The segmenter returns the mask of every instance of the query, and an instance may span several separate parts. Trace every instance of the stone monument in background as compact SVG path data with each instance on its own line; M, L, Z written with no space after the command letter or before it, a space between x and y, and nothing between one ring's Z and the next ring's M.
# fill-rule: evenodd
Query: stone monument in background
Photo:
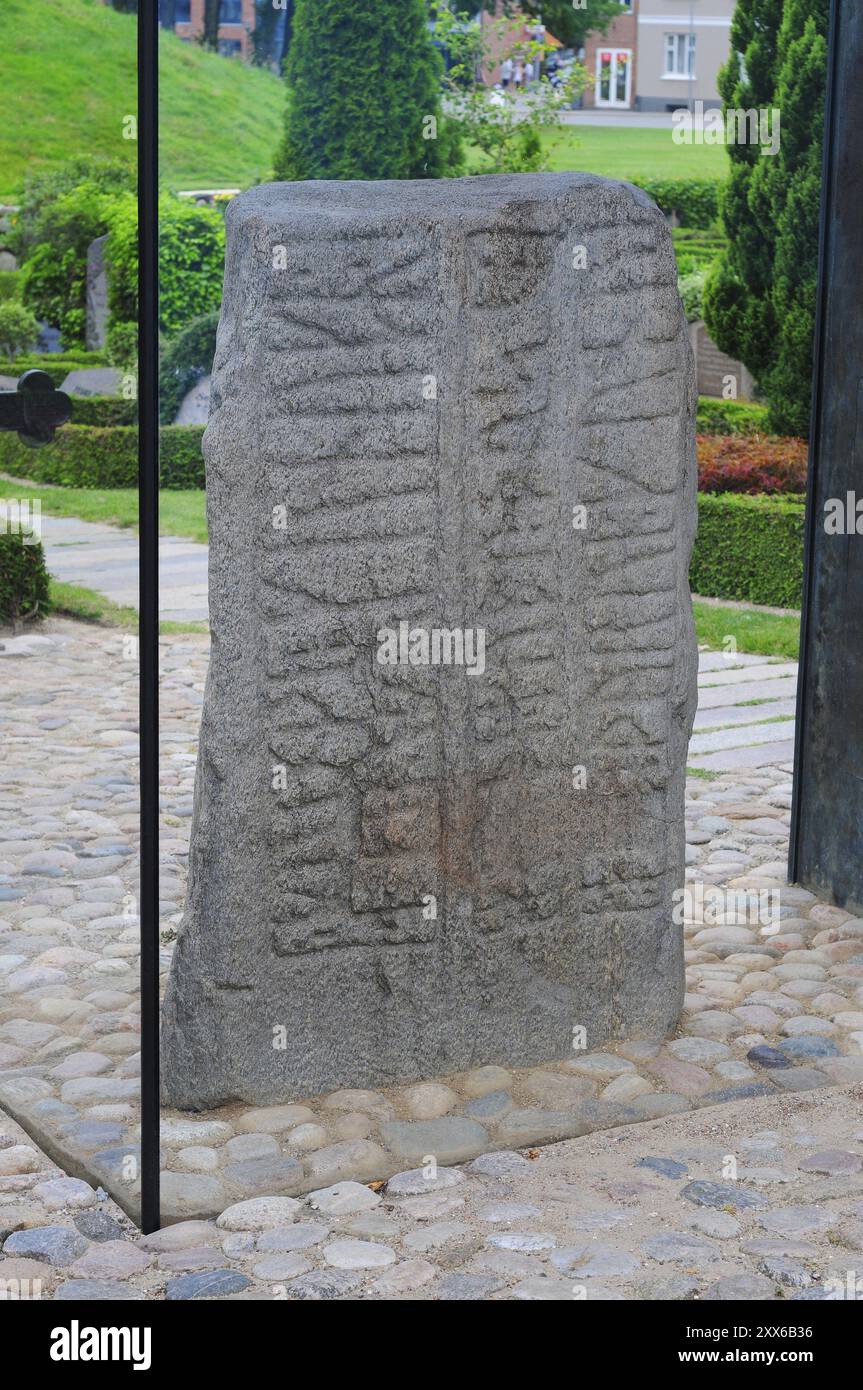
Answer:
M102 350L106 344L109 312L108 299L108 275L105 254L108 238L107 234L95 239L89 245L87 255L86 294L86 315L85 342L88 350Z
M212 652L202 719L186 908L163 1012L163 1093L167 1104L200 1109L235 1098L268 1104L336 1088L432 1077L485 1063L536 1064L621 1035L661 1036L673 1028L683 996L682 930L672 924L672 892L683 883L685 755L695 703L696 649L686 575L695 525L694 377L670 234L660 212L634 187L574 173L419 182L299 183L258 187L230 203L224 298L206 435Z

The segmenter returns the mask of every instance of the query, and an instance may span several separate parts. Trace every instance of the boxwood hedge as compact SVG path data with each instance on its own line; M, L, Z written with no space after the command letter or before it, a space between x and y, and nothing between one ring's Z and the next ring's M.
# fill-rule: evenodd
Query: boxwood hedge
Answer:
M801 496L753 496L742 494L723 493L698 495L698 530L690 566L690 586L696 594L771 606L799 608L802 600L805 505Z
M135 487L138 480L137 429L133 426L97 426L70 424L58 430L52 443L35 451L21 443L16 434L0 434L0 471L42 482L80 488ZM201 450L202 426L166 426L160 430L161 486L167 489L203 488L205 484L204 466Z
M132 426L137 425L138 407L137 399L129 399L119 396L91 396L87 397L74 395L70 397L72 404L71 424L104 427L127 425Z
M0 529L0 624L16 624L23 619L41 616L49 606L49 583L41 544L25 544L23 534Z
M717 178L692 178L644 179L636 175L630 180L644 190L667 216L675 216L679 225L704 229L708 228L717 221L719 214L719 196L724 180Z
M38 369L46 372L50 375L55 386L59 388L71 371L107 365L104 353L86 351L82 350L68 353L44 354L35 353L21 354L12 359L4 358L0 359L0 375L17 378L30 369Z
M720 399L701 396L698 401L696 427L698 433L718 435L751 435L768 433L768 410L766 406L735 400Z

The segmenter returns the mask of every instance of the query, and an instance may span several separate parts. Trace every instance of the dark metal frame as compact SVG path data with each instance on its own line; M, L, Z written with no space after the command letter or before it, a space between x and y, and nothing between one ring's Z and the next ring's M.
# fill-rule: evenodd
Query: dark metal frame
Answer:
M829 213L832 190L832 151L834 131L834 98L838 52L837 44L839 0L831 0L828 35L827 85L826 89L819 233L819 253L811 408L805 528L804 573L795 732L793 786L789 849L788 878L791 883L796 883L800 856L801 804L801 762L803 731L809 704L811 675L808 644L814 565L816 483L819 458L820 418L823 391L823 359L822 348L827 301L826 274Z
M138 112L139 332L138 336L139 576L140 857L141 1109L140 1219L143 1232L150 1233L160 1226L159 1113L159 782L159 663L158 526L159 500L158 323L158 0L138 0Z
M821 518L816 512L821 474L822 428L825 409L825 358L826 324L829 302L828 270L831 245L831 211L834 201L836 170L837 89L840 58L840 16L842 0L831 0L828 33L828 48L820 211L818 281L813 359L812 397L805 525L803 593L795 733L793 787L788 866L788 881L796 884L803 869L803 847L804 747L812 706L812 687L817 674L812 659L812 611L815 600L816 566L816 541Z

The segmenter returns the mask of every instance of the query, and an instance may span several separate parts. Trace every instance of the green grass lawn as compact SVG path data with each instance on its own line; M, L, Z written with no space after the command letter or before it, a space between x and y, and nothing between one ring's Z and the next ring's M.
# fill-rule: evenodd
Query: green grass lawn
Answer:
M46 487L27 481L0 477L0 497L31 497L40 499L43 513L71 516L84 520L137 529L138 513L138 493L136 489L117 489L105 490ZM179 536L206 543L205 493L201 490L164 491L160 495L160 534Z
M24 172L87 153L135 158L135 142L123 139L123 118L136 112L136 18L93 0L2 0L3 45L6 58L0 90L0 190L6 198L20 189ZM284 112L284 85L273 73L228 60L160 30L161 174L168 187L244 186L269 177Z
M50 605L54 613L87 622L96 622L109 626L115 626L131 631L138 631L138 614L136 608L118 605L99 593L82 586L65 583L49 577Z
M684 178L724 178L728 172L727 150L720 146L680 146L673 143L670 130L635 127L590 126L578 125L542 131L541 138L551 171L578 171L625 179L637 184L640 180ZM482 172L485 157L477 150L468 153L468 172Z
M729 164L727 152L723 146L690 146L673 144L671 130L636 127L579 126L544 132L543 141L549 148L549 167L553 170L578 170L638 182L640 178L653 179L726 177Z
M800 622L799 616L767 613L755 608L726 607L694 601L693 605L698 643L717 650L724 650L727 646L726 640L729 636L735 639L738 651L797 660L799 650Z

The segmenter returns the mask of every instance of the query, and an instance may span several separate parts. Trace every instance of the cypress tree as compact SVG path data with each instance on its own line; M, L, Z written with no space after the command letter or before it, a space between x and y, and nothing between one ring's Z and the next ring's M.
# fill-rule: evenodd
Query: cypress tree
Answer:
M440 101L441 59L431 40L425 0L375 0L373 7L353 0L296 0L291 45L287 62L288 101L283 141L276 155L276 176L285 179L361 179L438 177L453 171L458 161L456 124L442 115Z
M780 35L776 105L782 112L781 150L777 159L764 161L772 165L768 182L776 233L773 272L772 301L777 330L777 348L764 378L764 389L770 404L770 424L777 433L807 435L809 426L813 343L816 306L824 112L827 66L828 0L786 0L784 21Z
M808 428L812 345L817 274L821 155L826 71L827 0L738 0L732 24L730 58L718 77L725 110L780 110L781 138L778 154L762 155L759 145L731 144L727 146L731 167L722 200L722 219L730 244L709 275L703 300L707 329L722 350L745 363L757 380L770 406L770 428L779 433L807 434Z

